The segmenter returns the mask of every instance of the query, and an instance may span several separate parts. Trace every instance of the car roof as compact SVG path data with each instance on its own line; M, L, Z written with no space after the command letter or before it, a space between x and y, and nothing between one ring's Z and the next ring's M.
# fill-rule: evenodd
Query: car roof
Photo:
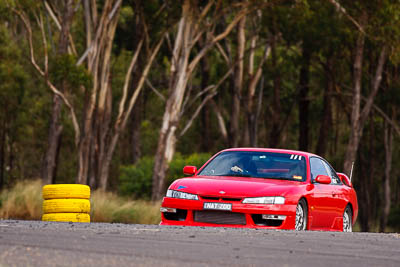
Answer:
M223 150L220 152L231 151L247 151L262 152L266 152L281 153L296 154L305 156L309 157L314 156L320 157L312 153L302 151L285 149L267 148L263 148L245 147L241 147L239 148L231 148Z

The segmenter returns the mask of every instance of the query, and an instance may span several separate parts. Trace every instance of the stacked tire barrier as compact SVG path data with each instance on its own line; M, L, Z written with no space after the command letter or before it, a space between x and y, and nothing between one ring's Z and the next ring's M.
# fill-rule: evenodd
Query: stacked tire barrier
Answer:
M90 187L86 185L74 184L54 184L43 186L42 190L43 202L43 210L42 221L76 222L90 222Z

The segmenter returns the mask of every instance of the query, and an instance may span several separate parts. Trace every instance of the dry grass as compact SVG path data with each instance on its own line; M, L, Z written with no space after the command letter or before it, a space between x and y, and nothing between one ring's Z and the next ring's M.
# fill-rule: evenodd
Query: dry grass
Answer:
M157 224L161 221L160 214L160 202L154 203L149 201L139 200L134 200L126 198L122 198L115 194L108 192L99 191L92 192L91 199L91 222L133 223L140 224ZM40 220L42 213L42 184L39 179L34 181L23 181L19 182L12 188L8 190L3 190L0 194L0 219L12 219L35 220Z
M0 193L0 218L5 219L15 219L36 220L40 220L42 213L42 199L41 192L42 184L40 180L35 180L33 181L22 181L17 183L14 187L9 190L5 190Z
M120 197L115 194L98 190L93 193L91 199L91 222L112 222L146 224L157 224L161 221L160 208L160 202L154 203L149 201L139 200L132 200Z

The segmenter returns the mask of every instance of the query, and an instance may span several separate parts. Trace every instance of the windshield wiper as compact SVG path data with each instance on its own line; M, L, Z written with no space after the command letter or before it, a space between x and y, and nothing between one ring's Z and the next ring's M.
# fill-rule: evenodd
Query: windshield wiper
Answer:
M228 173L230 174L225 174L215 175L218 176L225 176L240 177L251 177L251 175L250 174L240 173Z
M265 177L259 176L259 178L268 179L284 180L296 181L292 178L288 177L267 177L269 176Z

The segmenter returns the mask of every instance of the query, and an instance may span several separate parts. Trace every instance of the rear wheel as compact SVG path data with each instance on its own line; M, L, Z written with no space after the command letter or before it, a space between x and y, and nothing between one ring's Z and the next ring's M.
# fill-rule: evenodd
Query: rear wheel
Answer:
M352 232L352 215L351 208L348 206L347 206L344 212L343 217L343 232Z
M306 230L307 226L307 218L308 214L307 205L304 199L301 199L298 204L296 208L295 228L296 231L301 231Z

